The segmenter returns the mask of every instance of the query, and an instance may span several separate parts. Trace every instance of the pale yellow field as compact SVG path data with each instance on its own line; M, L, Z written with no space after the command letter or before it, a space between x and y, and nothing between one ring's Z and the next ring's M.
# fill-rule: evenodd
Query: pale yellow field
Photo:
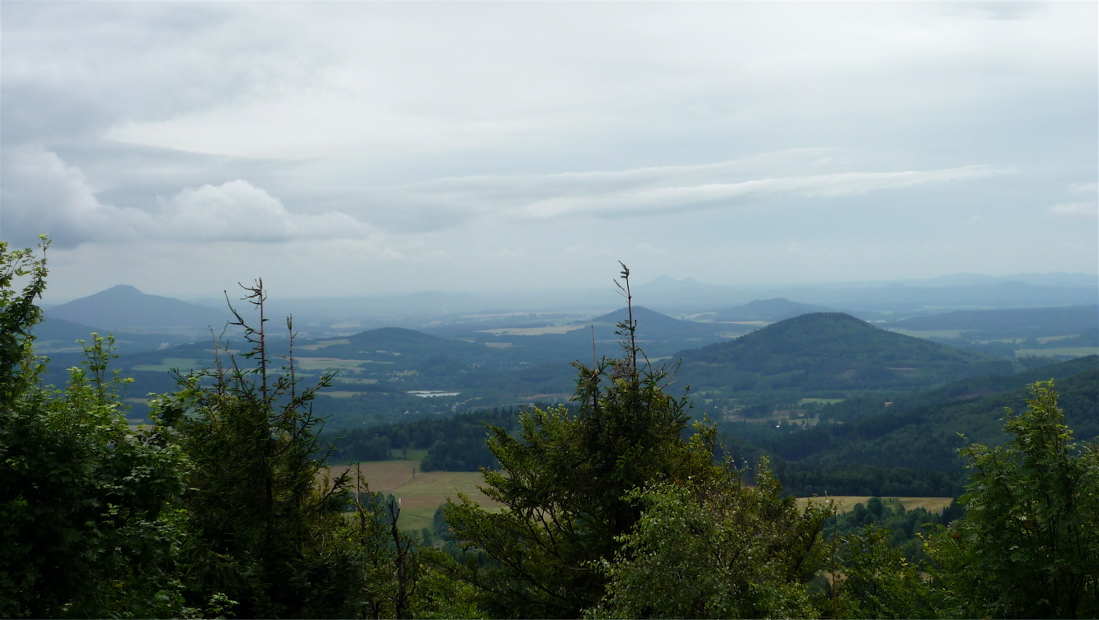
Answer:
M550 326L526 328L504 328L488 330L481 330L481 333L489 333L498 336L535 336L553 334L563 334L587 327L583 325L560 325L558 326Z
M962 330L917 330L895 329L890 329L890 331L918 338L960 338Z
M297 357L295 361L300 369L307 370L321 370L351 368L358 368L361 364L373 362L370 360L359 359L351 360L326 357Z
M489 498L477 488L484 481L480 472L419 472L420 459L366 462L360 465L364 481L369 485L370 491L393 495L401 500L400 527L406 531L432 527L432 517L436 509L450 498L456 500L459 493L463 493L486 508L498 508L500 504ZM822 496L810 498L797 498L798 504L803 507L809 502L820 505L828 501L834 501L841 513L849 512L859 503L865 504L871 496ZM907 510L923 508L931 512L939 512L951 503L952 497L898 497ZM330 467L330 473L334 476L350 469L354 475L353 466L342 465Z
M191 369L200 368L201 366L196 359L188 358L168 358L164 358L160 364L135 365L132 370L162 372L167 372L174 369L178 369L182 371L187 371Z
M1015 352L1017 358L1036 356L1062 356L1083 357L1088 355L1099 354L1099 347L1063 347L1061 348L1027 349L1020 349Z
M419 472L420 460L392 460L362 463L360 467L364 480L369 486L370 491L393 495L401 500L401 516L399 522L402 529L411 530L430 527L434 511L449 498L457 500L459 493L464 493L484 507L498 507L498 503L485 496L476 486L482 484L481 472ZM332 466L331 471L334 476L355 467L349 466Z
M844 399L830 398L802 398L798 403L799 405L812 404L833 404L843 402Z
M821 496L810 498L797 498L799 506L804 507L810 501L817 505L821 505L828 501L835 502L840 513L850 512L858 503L865 504L872 496ZM898 499L907 510L923 508L931 512L938 512L950 505L953 498L947 497L899 497L882 499Z

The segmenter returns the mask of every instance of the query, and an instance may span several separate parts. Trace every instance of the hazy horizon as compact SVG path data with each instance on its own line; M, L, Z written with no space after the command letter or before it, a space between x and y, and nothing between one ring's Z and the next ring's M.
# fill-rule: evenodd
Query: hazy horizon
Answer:
M631 278L636 302L642 306L646 304L645 296L655 292L663 295L677 287L687 290L704 290L723 291L747 295L814 290L876 288L898 285L916 288L959 287L978 285L993 285L1014 282L1037 286L1064 287L1099 287L1099 275L1086 273L1052 272L994 276L986 274L958 273L920 279L817 282L719 284L700 281L693 277L675 278L664 275L648 280L639 281L635 273ZM344 295L297 295L292 291L275 291L266 286L276 304L312 300L337 303L341 300L401 299L435 295L456 298L465 296L490 300L494 297L520 295L527 299L538 297L549 300L558 293L621 300L622 296L615 286L614 279L608 278L603 286L546 288L542 287L518 288L455 289L451 290L435 289L388 293L363 292ZM61 299L47 290L44 296L44 307L56 306L120 287L132 287L144 294L173 298L191 303L221 306L227 293L230 301L236 302L243 292L239 284L253 284L254 280L234 284L228 288L201 295L185 295L150 292L129 283L117 283L90 294Z
M282 298L386 296L419 293L609 288L623 260L642 284L663 276L721 286L787 286L924 279L957 274L1094 273L1099 262L1099 4L1066 2L798 3L150 2L126 3L4 0L0 5L0 238L21 248L45 233L52 237L48 301L60 304L125 282L148 294L204 299L260 276Z

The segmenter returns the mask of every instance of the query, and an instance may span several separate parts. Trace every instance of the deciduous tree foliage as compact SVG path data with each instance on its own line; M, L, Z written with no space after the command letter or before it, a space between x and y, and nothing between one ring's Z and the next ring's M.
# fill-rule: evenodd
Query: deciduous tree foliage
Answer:
M832 612L843 618L917 618L932 617L941 612L939 600L934 594L919 565L906 559L901 548L891 545L893 535L890 530L874 525L869 525L836 541L838 545L837 569L830 577L835 596Z
M973 474L962 501L966 508L965 516L932 540L932 556L942 564L941 583L952 599L956 612L968 617L1099 617L1099 452L1094 445L1079 445L1072 440L1072 431L1066 426L1052 381L1033 384L1027 410L1018 416L1008 409L1005 430L1015 436L1007 445L991 449L977 443L962 451Z
M630 532L618 539L622 544L613 559L601 562L601 570L609 579L606 599L588 614L596 617L741 618L776 617L812 617L816 615L806 585L821 567L824 549L820 543L821 525L831 510L821 505L799 510L793 497L782 497L781 486L764 459L760 465L755 486L744 485L738 471L728 469L702 481L664 481L629 494L644 510Z
M34 357L31 329L41 315L33 300L45 289L46 264L28 251L10 252L0 241L0 417L0 617L52 617L157 616L181 613L178 585L171 574L171 550L179 534L167 509L182 489L179 452L152 429L129 430L117 391L122 381L107 372L112 340L96 336L86 347L86 363L71 370L68 386L58 392L38 385L41 362ZM13 288L18 277L28 278L20 293Z

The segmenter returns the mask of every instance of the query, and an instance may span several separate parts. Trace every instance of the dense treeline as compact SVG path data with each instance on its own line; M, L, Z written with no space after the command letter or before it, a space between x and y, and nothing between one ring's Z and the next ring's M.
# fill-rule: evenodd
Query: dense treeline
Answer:
M880 467L861 465L838 465L822 466L817 464L778 462L775 467L777 475L783 480L785 489L792 494L804 497L834 495L874 495L886 497L957 497L963 490L965 478L963 474L954 474L924 469L917 470L897 467Z
M447 417L426 419L405 423L384 425L340 431L325 436L334 439L335 448L330 456L334 462L376 461L389 459L393 451L426 450L426 455L421 464L421 471L477 471L482 467L494 469L500 465L486 446L487 426L501 427L512 433L518 428L519 409L515 407L480 410Z
M1023 388L1012 391L934 405L925 405L907 409L895 405L885 412L858 418L844 424L822 425L763 446L787 458L823 467L862 465L878 467L903 467L913 469L932 469L953 474L961 474L965 464L958 452L966 443L975 441L987 444L1001 444L1002 411L1006 408L1017 408L1025 403L1027 390ZM1091 438L1099 436L1099 368L1058 379L1062 401L1073 427L1082 437Z
M850 536L869 526L888 531L891 537L890 543L893 548L900 549L910 562L929 561L923 544L923 539L934 534L941 526L947 526L964 515L964 508L956 500L943 510L934 513L924 508L907 509L897 498L883 498L875 496L868 499L866 503L857 503L850 512L834 516L825 525L825 531L839 539Z
M252 348L238 358L221 349L207 372L177 376L178 388L150 404L150 425L135 430L126 423L119 394L123 380L109 370L111 339L95 337L63 390L42 388L31 328L41 315L34 302L45 286L45 262L28 251L9 252L0 241L0 570L0 615L7 617L995 617L1093 617L1099 613L1099 449L1074 443L1051 383L1034 384L1024 412L1006 416L1010 441L999 447L970 444L962 452L970 478L959 504L937 516L873 499L839 519L826 499L799 506L765 457L750 470L722 459L712 424L690 424L687 399L668 394L669 373L642 361L632 314L621 322L622 355L577 367L576 409L532 407L513 418L518 426L490 425L487 447L501 468L485 472L485 492L502 506L488 510L461 496L438 512L434 529L413 537L397 529L401 502L372 493L354 469L334 480L325 476L328 455L310 404L331 376L306 385L296 376L292 345L282 360L267 353L263 283L244 289L259 318L233 317ZM630 303L628 272L623 266L623 291Z

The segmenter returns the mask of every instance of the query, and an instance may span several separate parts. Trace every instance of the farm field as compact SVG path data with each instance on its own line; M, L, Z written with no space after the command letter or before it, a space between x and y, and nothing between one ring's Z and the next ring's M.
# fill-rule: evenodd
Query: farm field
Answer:
M1088 355L1099 354L1099 347L1085 347L1068 347L1052 348L1030 349L1018 349L1015 353L1017 358L1025 357L1054 356L1079 357L1083 357Z
M495 508L499 505L477 488L483 482L480 472L419 472L420 459L404 459L361 463L361 472L371 491L394 495L401 499L400 527L407 531L431 528L434 511L449 498L456 499L459 493L464 493L483 506ZM938 512L947 507L953 499L949 497L897 497L907 510L923 508L931 512ZM871 496L822 496L810 498L798 498L798 504L803 507L810 501L821 503L827 500L835 501L841 513L849 512L858 504L867 502ZM354 467L347 464L329 467L333 477Z
M949 506L953 498L947 497L899 497L882 499L898 499L907 511L919 508L923 508L933 513L938 512ZM858 503L865 504L872 496L820 496L811 498L798 497L798 505L803 508L811 501L817 504L830 500L835 502L840 513L844 513L852 511Z
M185 370L195 368L199 368L203 366L197 359L190 358L166 357L158 364L153 364L135 365L131 370L141 371L168 372L174 369Z
M535 336L551 334L560 335L585 328L585 325L567 324L569 325L555 325L540 327L517 327L480 330L480 333L487 333L496 336Z
M960 339L963 330L953 329L955 330L912 330L896 328L892 328L888 330L904 335L924 339L936 338L953 339Z
M394 495L401 499L401 515L399 521L401 529L408 531L432 527L432 521L435 510L449 498L457 499L458 493L464 493L483 506L498 506L476 487L483 482L480 472L420 472L420 459L369 462L360 464L360 470L371 491ZM347 465L330 466L331 475L336 476L354 467Z

